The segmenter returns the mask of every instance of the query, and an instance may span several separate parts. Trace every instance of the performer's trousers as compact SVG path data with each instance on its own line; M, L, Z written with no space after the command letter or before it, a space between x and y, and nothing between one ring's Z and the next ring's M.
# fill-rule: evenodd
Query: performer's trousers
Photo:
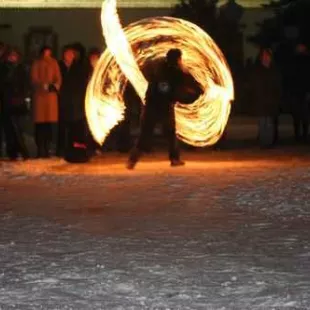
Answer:
M131 150L130 159L132 161L137 161L143 152L149 149L149 145L152 139L154 129L157 123L161 122L163 126L164 134L168 142L169 158L171 160L180 160L180 151L178 145L178 141L176 136L175 121L175 115L174 106L171 104L167 110L160 113L154 107L150 107L146 106L141 119L141 131L135 147Z

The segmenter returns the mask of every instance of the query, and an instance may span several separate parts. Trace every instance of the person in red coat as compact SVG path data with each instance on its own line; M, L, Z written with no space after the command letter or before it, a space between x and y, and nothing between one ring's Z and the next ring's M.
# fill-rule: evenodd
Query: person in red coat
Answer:
M52 48L45 46L41 50L39 59L35 60L31 67L31 80L33 87L33 107L35 127L35 139L38 150L37 155L38 158L45 158L49 157L50 146L52 142L52 132L53 124L57 124L58 120L58 93L62 82L60 69L57 60L52 55Z

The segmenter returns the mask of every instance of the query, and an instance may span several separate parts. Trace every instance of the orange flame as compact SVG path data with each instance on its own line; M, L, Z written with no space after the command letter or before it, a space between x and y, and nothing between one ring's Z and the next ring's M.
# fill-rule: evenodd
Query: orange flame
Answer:
M88 86L85 105L87 118L92 134L97 142L102 144L113 127L123 120L125 107L123 96L127 81L129 80L144 104L144 98L148 84L140 69L144 67L149 60L155 61L163 57L171 47L181 49L183 54L183 63L188 70L204 88L204 93L197 101L190 105L183 105L179 103L176 106L176 129L178 137L186 143L200 147L214 144L219 140L226 126L230 114L231 102L234 98L234 90L232 77L224 56L210 36L197 26L187 21L169 17L159 17L144 19L130 25L123 30L118 17L116 6L116 0L105 0L102 5L102 11L101 18L103 34L108 48L101 56Z

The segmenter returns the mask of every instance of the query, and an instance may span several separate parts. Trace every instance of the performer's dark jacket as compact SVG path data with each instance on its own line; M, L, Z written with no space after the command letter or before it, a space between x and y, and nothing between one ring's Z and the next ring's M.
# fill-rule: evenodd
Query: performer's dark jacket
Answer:
M169 106L179 102L183 104L189 104L194 102L203 92L203 91L199 83L195 80L191 74L178 67L169 66L167 62L162 63L154 75L150 77L149 84L146 94L146 107L155 109L157 113L161 113L166 114L169 110Z
M141 132L136 146L137 152L133 152L132 159L134 162L139 156L139 152L149 150L151 137L155 126L157 122L162 122L164 133L168 141L169 149L169 158L172 160L178 160L180 156L177 144L175 122L175 114L174 105L178 102L186 104L194 102L203 92L199 83L188 73L184 72L181 68L175 67L170 67L167 63L163 63L158 69L155 75L149 78L149 85L146 94L146 101L141 120Z

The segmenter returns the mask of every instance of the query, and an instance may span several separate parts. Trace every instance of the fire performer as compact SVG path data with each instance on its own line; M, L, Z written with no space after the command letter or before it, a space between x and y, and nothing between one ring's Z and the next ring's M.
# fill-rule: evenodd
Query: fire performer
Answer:
M169 159L173 167L185 165L180 159L180 152L176 135L175 116L175 112L174 105L178 102L186 104L193 103L203 92L202 88L198 82L184 69L182 62L182 52L178 49L170 49L167 54L164 62L160 67L157 73L150 79L146 95L145 105L141 120L141 131L136 144L130 154L127 166L128 169L133 169L144 151L148 148L150 139L151 139L155 125L160 121L162 123L166 139L168 140L169 150Z

